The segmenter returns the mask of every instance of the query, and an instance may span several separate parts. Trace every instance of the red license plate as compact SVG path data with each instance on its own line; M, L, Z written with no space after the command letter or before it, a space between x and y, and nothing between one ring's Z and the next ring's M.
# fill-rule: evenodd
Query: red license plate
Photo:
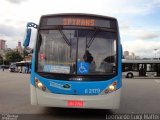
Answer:
M84 101L76 100L68 100L68 104L67 102L68 107L83 107L84 105Z

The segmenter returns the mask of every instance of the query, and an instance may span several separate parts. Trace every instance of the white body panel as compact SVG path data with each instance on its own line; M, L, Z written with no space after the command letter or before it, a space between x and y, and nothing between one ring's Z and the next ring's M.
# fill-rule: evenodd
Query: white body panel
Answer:
M157 73L155 72L146 72L146 76L149 77L156 77L157 75Z
M128 77L127 76L128 73L132 73L134 77L138 77L139 76L139 72L133 71L128 71L126 72L122 72L122 76Z
M133 77L139 77L139 72L133 71L129 71L125 72L122 72L122 76L128 77L127 76L128 73L132 73L133 75ZM157 73L155 72L146 72L146 76L149 77L156 77L157 75Z
M79 100L84 101L84 106L80 108L87 108L104 109L118 109L120 105L120 97L121 89L117 90L114 92L104 95L84 96L86 95L69 95L57 94L45 92L38 89L31 85L31 104L35 105L39 104L37 105L52 107L68 107L67 105L67 101L70 100ZM79 107L75 107L73 108L77 108Z
M33 105L37 105L38 104L37 99L36 88L32 85L30 85L30 93L31 97L30 95L31 99L31 104Z

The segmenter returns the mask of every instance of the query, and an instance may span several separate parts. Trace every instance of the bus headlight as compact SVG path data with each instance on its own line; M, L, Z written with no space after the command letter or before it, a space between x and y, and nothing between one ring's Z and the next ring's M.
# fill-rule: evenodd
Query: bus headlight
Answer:
M35 80L35 86L41 90L45 91L46 89L46 88L36 77Z
M107 89L103 91L106 93L106 94L112 92L116 90L117 82L116 81L114 82L110 85L109 85Z
M44 85L40 82L38 82L37 86L40 88L44 87L42 86Z
M110 85L108 89L110 90L108 91L114 91L115 90L115 86L114 85Z

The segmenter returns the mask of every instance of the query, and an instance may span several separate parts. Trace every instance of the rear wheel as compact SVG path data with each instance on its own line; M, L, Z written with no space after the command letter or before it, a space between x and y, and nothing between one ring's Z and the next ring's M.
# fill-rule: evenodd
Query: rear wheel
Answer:
M133 73L128 73L126 77L127 78L133 78L133 76L134 78Z

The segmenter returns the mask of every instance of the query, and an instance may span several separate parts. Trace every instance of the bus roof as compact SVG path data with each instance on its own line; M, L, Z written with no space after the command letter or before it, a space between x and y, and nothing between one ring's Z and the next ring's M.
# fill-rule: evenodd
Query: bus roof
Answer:
M160 60L147 60L135 59L137 60L133 59L135 60L127 59L122 59L122 63L160 63Z
M116 18L107 16L94 14L80 13L62 13L58 14L54 14L42 15L41 18L44 17L51 17L56 16L54 17L58 16L56 17L65 16L85 16L94 17L106 19L111 19L118 20Z

